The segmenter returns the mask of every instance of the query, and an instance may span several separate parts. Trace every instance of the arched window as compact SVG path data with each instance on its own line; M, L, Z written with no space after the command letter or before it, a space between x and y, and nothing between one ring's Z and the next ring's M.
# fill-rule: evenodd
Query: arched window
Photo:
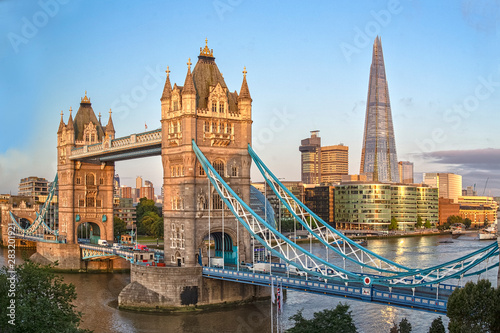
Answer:
M95 175L91 173L88 173L86 176L86 185L95 185Z
M216 172L220 175L224 177L224 162L220 160L218 160L213 163L213 166Z
M222 209L223 205L223 203L218 193L214 192L212 196L212 209Z
M87 196L86 200L87 202L86 207L95 207L95 198L92 196Z

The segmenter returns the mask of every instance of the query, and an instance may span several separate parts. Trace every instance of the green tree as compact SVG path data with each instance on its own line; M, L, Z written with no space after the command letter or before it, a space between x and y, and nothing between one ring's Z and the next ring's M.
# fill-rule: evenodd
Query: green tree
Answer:
M148 231L146 227L141 223L143 218L147 213L152 212L156 213L158 216L162 216L161 213L161 209L155 206L155 201L144 198L141 198L138 203L136 209L136 219L137 233L143 235L148 233Z
M489 222L487 217L485 217L484 222L484 226L483 224L484 228L487 228L489 226Z
M398 222L396 218L394 217L392 217L391 220L391 222L389 226L389 230L394 230L398 229Z
M327 333L331 332L342 333L355 333L357 330L352 317L352 311L349 311L349 305L340 303L332 310L325 310L314 313L313 318L308 320L303 317L301 309L294 315L289 318L294 321L294 327L286 331L289 333L307 333L311 332L320 333Z
M429 222L426 218L425 223L424 225L426 229L430 229L432 226L430 222Z
M417 221L415 225L415 226L417 229L421 229L423 225L423 220L421 216L417 215Z
M410 333L412 330L412 326L410 322L405 318L403 318L399 324L399 332L402 333Z
M452 215L447 218L447 223L449 223L449 225L452 225L456 223L463 223L463 221L462 217L454 215Z
M429 329L428 333L446 333L445 328L441 317L437 317L439 318L434 319Z
M471 227L472 222L469 218L465 218L463 221L463 223L467 229Z
M52 333L65 332L72 333L91 332L79 328L82 314L76 311L73 302L77 297L74 285L64 283L62 277L53 273L53 266L42 266L29 260L16 267L14 278L5 266L0 271L0 332L16 333L20 332L37 332ZM15 318L9 317L10 312L7 308L13 300L15 301ZM9 290L12 281L15 286L14 296ZM9 323L10 319L15 321Z
M114 216L114 235L115 239L120 239L121 235L125 234L127 231L127 226L125 222L120 218L116 216Z
M154 236L158 238L162 238L163 236L163 232L164 228L163 223L163 219L160 217L154 212L148 212L143 216L140 224L142 225L147 235Z
M448 327L450 333L463 333L468 332L472 333L487 332L500 332L500 289L495 289L491 287L490 281L482 279L476 284L472 282L467 282L465 287L455 289L449 298L447 306L447 315L450 320Z
M390 330L390 333L399 333L399 330L397 325L394 321L393 324L393 325Z

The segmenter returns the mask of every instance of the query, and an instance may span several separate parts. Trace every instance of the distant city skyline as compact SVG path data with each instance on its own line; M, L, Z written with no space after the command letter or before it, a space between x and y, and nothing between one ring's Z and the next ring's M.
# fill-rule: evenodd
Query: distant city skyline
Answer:
M500 134L497 128L500 121L500 48L497 19L500 9L496 3L466 0L444 4L430 1L379 1L344 3L319 2L314 6L300 1L287 5L265 2L231 2L167 3L145 2L137 3L65 1L27 2L9 0L0 2L0 12L5 13L0 23L1 46L0 89L3 128L0 134L0 193L17 193L19 179L31 176L43 177L52 181L56 171L56 135L61 109L67 122L70 106L76 111L86 89L96 112L106 116L111 108L117 137L160 127L160 99L168 65L173 82L183 82L189 58L195 59L206 38L229 87L239 87L244 65L253 102L253 147L278 177L293 180L300 180L300 140L308 136L311 130L321 130L324 145L343 143L349 147L349 174L357 174L359 170L372 42L377 35L381 36L392 103L392 112L398 160L414 162L415 182L422 182L422 173L452 172L463 176L463 187L476 185L478 195L500 196ZM162 167L160 158L152 158L116 163L116 172L122 176L122 185L133 186L138 171L155 185L157 194L162 183ZM252 167L253 181L260 181Z

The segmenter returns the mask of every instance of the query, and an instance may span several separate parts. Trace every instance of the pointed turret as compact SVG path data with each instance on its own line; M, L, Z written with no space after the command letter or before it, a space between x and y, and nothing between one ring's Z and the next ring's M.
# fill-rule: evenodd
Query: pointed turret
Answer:
M113 139L114 139L115 135L115 131L114 126L112 120L112 112L110 108L109 113L109 119L105 129L106 136L107 135Z
M63 120L63 112L61 109L61 117L60 124L58 130L57 134L58 132L58 134L61 133L62 133L64 127L66 126Z
M398 164L393 126L391 109L381 41L378 35L374 42L371 68L370 69L369 86L367 102L364 135L360 169L360 173L372 176L373 181L388 182L399 182L399 177Z
M246 72L246 67L244 67L243 76L243 80L238 99L240 100L247 99L251 101L251 97L248 86L246 78L247 70Z
M168 66L167 65L167 70L165 71L167 75L166 77L166 81L164 87L163 93L161 99L162 101L166 99L170 99L172 95L172 89L170 81L169 76L170 71Z
M72 108L71 106L69 110L70 113L69 117L68 124L66 125L68 129L73 130L74 130L74 125L72 115Z
M182 93L182 95L191 94L196 94L195 88L194 86L193 77L191 71L191 62L189 57L188 61L187 66L188 64L188 70L185 81L184 86Z

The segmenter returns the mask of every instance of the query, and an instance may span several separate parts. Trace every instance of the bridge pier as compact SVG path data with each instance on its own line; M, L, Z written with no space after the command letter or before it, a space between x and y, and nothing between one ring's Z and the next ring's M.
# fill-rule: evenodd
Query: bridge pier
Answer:
M143 311L176 311L192 307L208 308L212 306L254 301L260 298L270 297L270 288L253 285L206 278L202 278L202 267L160 267L144 266L131 264L131 283L124 288L118 298L119 308Z

